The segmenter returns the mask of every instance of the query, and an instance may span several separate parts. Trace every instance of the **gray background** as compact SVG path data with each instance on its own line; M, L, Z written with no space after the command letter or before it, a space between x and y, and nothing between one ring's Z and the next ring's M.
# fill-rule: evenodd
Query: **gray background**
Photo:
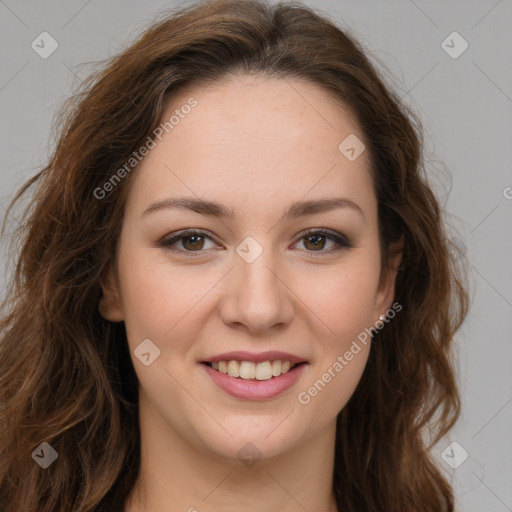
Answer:
M419 113L425 127L427 160L433 183L445 206L447 221L458 231L452 235L460 251L468 256L473 298L472 311L456 339L459 356L459 380L463 396L463 415L450 436L435 447L434 453L454 485L460 510L470 512L492 511L499 512L512 511L512 392L511 371L512 291L510 218L512 203L512 115L512 0L447 2L411 0L393 1L318 1L306 0L306 4L321 10L343 27L348 27L372 54L372 58L406 102ZM113 55L139 34L162 8L184 5L188 2L141 1L28 1L0 0L0 96L2 161L0 179L0 211L2 215L15 189L45 163L52 147L51 124L56 109L88 73L93 62ZM31 43L43 31L50 33L60 46L48 59L42 59L31 47ZM455 60L444 51L440 43L455 30L469 43L468 49ZM454 440L470 455L458 468L452 469L440 455ZM3 263L0 285L4 284L12 266L5 254L6 240L2 239ZM447 450L454 461L464 452Z

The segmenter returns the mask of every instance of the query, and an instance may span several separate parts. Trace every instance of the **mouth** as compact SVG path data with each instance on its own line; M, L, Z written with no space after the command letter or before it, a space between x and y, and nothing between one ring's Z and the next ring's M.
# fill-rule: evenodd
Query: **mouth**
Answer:
M309 362L295 355L277 351L270 351L258 354L250 352L238 351L218 355L199 362L214 385L233 397L245 400L267 400L279 396L296 383L307 369Z
M297 363L286 360L278 360L269 360L261 362L243 361L234 360L208 361L202 363L216 371L223 374L237 379L263 381L274 379L291 371L296 367L307 363L305 361Z

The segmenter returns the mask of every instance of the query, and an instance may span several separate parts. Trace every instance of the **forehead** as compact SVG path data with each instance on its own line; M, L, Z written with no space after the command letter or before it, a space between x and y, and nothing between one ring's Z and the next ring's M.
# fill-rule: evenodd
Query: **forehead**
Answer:
M359 131L351 112L330 93L315 84L302 80L288 78L272 79L256 75L231 77L209 85L180 92L169 104L163 120L184 105L189 97L194 96L199 104L172 130L177 147L182 142L194 146L194 138L201 137L202 146L210 149L212 145L218 148L228 145L236 146L239 155L244 151L264 157L273 157L286 152L282 149L296 148L296 152L285 154L288 160L293 161L299 153L301 161L307 152L314 159L321 153L337 155L337 147L342 137ZM196 150L202 150L196 145Z
M317 85L298 79L271 79L259 76L238 76L204 86L197 86L180 91L169 103L161 120L162 125L174 115L173 126L147 155L137 171L133 186L139 210L148 202L176 192L224 201L229 197L231 204L238 199L245 201L256 194L263 194L269 203L274 198L282 202L287 195L292 201L301 198L306 194L324 196L334 190L347 195L361 196L373 192L369 169L369 158L365 150L355 161L350 161L340 152L339 144L350 136L363 137L349 110L330 93ZM183 108L191 97L197 102L193 108Z

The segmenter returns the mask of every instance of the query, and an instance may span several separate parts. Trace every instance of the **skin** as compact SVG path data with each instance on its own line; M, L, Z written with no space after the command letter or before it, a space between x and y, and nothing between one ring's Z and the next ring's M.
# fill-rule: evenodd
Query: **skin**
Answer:
M352 132L363 138L345 109L320 87L298 79L270 79L259 76L235 76L202 88L191 88L174 97L163 119L193 96L199 104L149 152L132 178L115 266L105 273L99 312L111 322L125 321L131 355L140 385L141 469L136 485L125 504L125 512L162 511L337 511L332 488L336 417L355 390L367 361L371 344L361 345L361 351L305 406L296 398L326 372L365 328L371 327L392 306L396 271L381 273L377 220L377 203L369 171L368 150L350 162L337 147ZM234 399L215 385L198 361L231 350L263 351L280 350L300 356L309 362L298 381L280 396L264 401ZM223 219L184 210L164 208L142 215L152 202L175 196L197 197L221 203L234 211L234 219ZM283 211L294 201L344 197L358 204L364 215L349 207L282 220ZM195 258L156 244L162 239L187 227L201 230L211 237L198 242L183 238L172 247L200 255ZM328 252L338 244L328 237L312 240L302 233L309 228L332 230L347 237L354 247ZM235 250L247 236L252 236L264 250L256 260L248 264ZM151 339L161 354L147 367L132 353L144 339ZM250 441L262 456L251 468L241 463L236 453ZM395 251L392 267L397 268L401 253Z

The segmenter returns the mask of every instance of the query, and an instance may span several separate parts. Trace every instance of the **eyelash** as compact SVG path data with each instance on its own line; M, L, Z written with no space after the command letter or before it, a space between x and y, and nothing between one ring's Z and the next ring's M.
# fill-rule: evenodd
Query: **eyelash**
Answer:
M305 238L312 235L322 235L335 242L338 247L332 248L327 250L311 251L305 250L309 253L307 257L320 257L354 247L352 243L347 238L340 234L333 232L320 229L310 229L301 234L303 235L296 241L300 241ZM196 235L207 238L215 242L215 240L204 231L190 229L178 233L169 238L165 239L165 238L158 242L158 246L178 253L185 254L189 257L201 257L206 250L188 251L171 247L173 244L185 238Z

